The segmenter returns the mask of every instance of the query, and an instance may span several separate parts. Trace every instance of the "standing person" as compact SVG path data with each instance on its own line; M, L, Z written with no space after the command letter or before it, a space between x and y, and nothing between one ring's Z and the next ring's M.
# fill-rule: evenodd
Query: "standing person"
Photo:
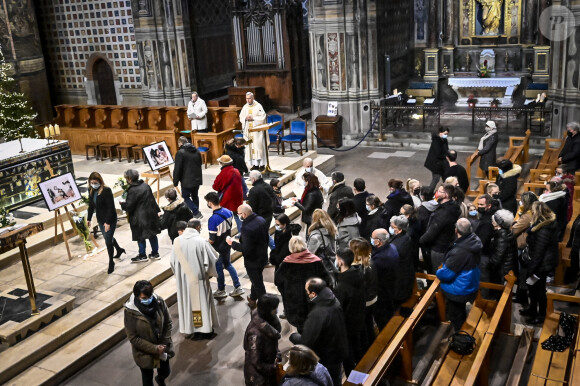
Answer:
M512 231L517 240L518 252L518 257L520 257L527 244L527 240L528 230L532 224L532 214L531 210L533 203L538 200L536 195L532 192L523 192L521 197L519 213L519 217L516 222L512 225ZM518 274L517 289L516 296L514 300L515 303L526 304L528 303L527 288L525 282L527 278L527 262L522 261L521 257L518 259L519 265Z
M382 204L377 196L373 195L366 198L366 208L368 212L365 223L361 224L360 235L369 241L372 233L375 229L382 228L384 227L384 220L382 216Z
M338 237L337 239L339 248L348 248L349 241L360 236L360 220L356 212L353 199L344 198L338 202L339 211L338 209L337 223Z
M114 271L115 264L113 259L119 259L122 254L126 253L125 249L121 248L114 237L115 230L117 225L117 213L115 207L113 194L111 189L106 186L101 175L97 172L92 172L89 176L89 201L87 219L88 228L91 229L91 222L93 213L96 213L97 222L105 241L109 258L109 265L107 273L110 274Z
M234 168L232 159L228 155L224 155L217 159L221 169L212 186L213 190L217 191L220 198L220 205L233 213L237 226L238 233L241 231L242 223L237 214L237 209L243 202L243 191L242 182L243 180L239 172Z
M147 262L149 259L160 260L157 234L159 234L161 226L158 214L160 209L149 185L139 178L139 172L133 169L125 170L124 176L129 186L127 193L126 201L121 201L121 208L127 212L133 240L137 242L139 250L139 254L130 260L133 263ZM146 240L148 239L151 247L151 253L148 258L146 251Z
M480 263L481 275L481 281L488 282L492 279L488 276L490 270L488 267L490 263L491 247L491 242L494 233L494 229L492 221L492 217L498 209L493 204L494 201L490 195L487 194L480 197L478 201L479 222L477 227L474 231L482 243L482 247Z
M284 200L281 190L281 182L278 178L274 178L270 180L270 185L272 189L274 198L273 199L273 217L277 217L281 214L284 214L286 207L282 204Z
M449 132L449 127L439 127L438 132L436 133L432 133L432 140L424 166L431 171L432 177L429 187L429 191L433 193L437 184L441 178L444 172L444 164L447 152L449 148L447 139Z
M207 125L207 114L208 110L205 102L203 99L199 98L198 93L194 91L191 99L188 103L187 115L191 122L191 126L192 132L208 132Z
M386 201L383 206L383 212L382 214L384 223L388 224L391 218L392 217L398 215L402 206L406 204L414 205L414 202L412 198L409 193L404 190L402 181L397 179L392 179L388 181L389 194Z
M399 215L391 217L389 230L390 236L390 244L395 246L399 255L398 266L396 270L396 283L394 287L393 299L394 309L398 310L403 303L412 295L415 282L415 265L413 253L414 249L413 244L410 238L407 234L408 224L408 219L403 215Z
M525 322L529 324L538 324L542 323L546 315L547 300L546 293L546 281L547 275L555 269L558 263L558 240L554 235L557 231L556 216L545 203L539 201L532 204L532 226L528 231L527 241L530 260L527 267L527 278L526 283L528 287L530 299L530 304L528 308L520 310L520 314L529 317Z
M411 205L405 204L401 209L400 214L404 216L408 222L408 227L406 233L409 238L411 242L410 247L410 253L415 271L419 272L418 271L419 267L419 242L421 234L420 233L420 224L417 218L417 211Z
M498 162L499 174L496 179L496 184L499 189L499 199L501 202L501 207L510 211L514 216L517 212L518 207L516 199L518 180L522 169L520 165L512 164L511 160L503 159Z
M475 301L479 287L480 279L479 260L482 247L482 244L478 237L473 233L469 220L461 218L457 222L455 229L457 239L453 244L451 248L446 254L442 268L438 269L436 273L442 284L441 285L446 301L446 316L456 331L460 330L467 317L466 310L466 303Z
M361 220L361 230L365 226L368 213L369 212L366 208L366 199L374 194L366 192L366 185L364 179L360 178L356 178L353 183L354 198L353 199L355 205L355 209L358 215Z
M246 141L243 137L231 138L233 139L228 140L225 146L225 155L228 155L233 161L233 165L239 172L242 177L242 181L243 193L244 200L247 199L248 190L244 176L248 175L249 171L246 164L245 155L245 147Z
M489 166L495 166L496 158L496 149L499 137L497 131L496 125L494 121L487 121L485 128L486 134L484 134L480 140L477 151L477 155L481 157L479 164L480 169L483 171L485 176L487 176Z
M266 123L267 116L261 104L254 100L254 94L250 92L246 92L246 103L243 107L239 115L239 119L242 124L244 139L248 140L252 140L246 153L246 158L247 162L252 164L251 170L258 170L262 171L265 169L266 159L265 149L267 149L269 145L269 137L266 131L251 132L254 127L262 125Z
M308 230L313 220L312 219L313 214L316 209L321 209L324 201L323 195L320 190L320 185L317 177L311 173L305 173L303 177L306 182L306 186L300 199L293 198L295 206L302 211L302 221L305 225L305 230Z
M327 213L321 209L316 209L313 214L312 219L312 223L307 231L308 239L307 246L310 251L322 259L330 259L334 264L334 259L336 254L337 246L336 240L338 235L338 231L334 223Z
M511 228L514 221L514 216L506 208L498 211L492 216L492 224L494 227L494 234L492 240L490 254L490 260L488 268L490 271L489 276L492 283L504 284L504 276L513 271L514 275L518 276L517 257L517 242L515 237L512 232Z
M280 354L278 347L278 341L281 336L281 325L277 315L277 309L279 304L279 300L277 296L267 293L258 298L257 309L251 312L251 319L246 329L243 346L245 353L244 373L245 383L248 386L274 386L278 384L276 381L276 372L277 364Z
M172 327L172 321L168 309L164 300L153 292L153 287L149 281L141 280L136 282L129 300L124 305L124 323L125 331L132 348L133 359L141 371L143 386L153 386L154 369L158 369L155 380L159 386L165 386L165 380L170 374L170 368L169 359L175 356L171 335Z
M545 192L539 196L539 201L546 203L548 206L556 216L556 220L558 229L558 241L562 241L566 228L568 222L567 217L567 211L569 195L566 187L561 182L552 180L545 184Z
M230 292L229 296L235 297L242 296L245 292L240 284L237 272L230 260L231 248L226 242L226 238L231 236L231 231L233 224L233 214L228 208L222 208L219 204L219 196L214 192L210 192L203 198L207 201L207 206L212 210L212 214L208 221L209 242L219 255L216 265L218 288L213 294L213 298L220 299L227 297L228 295L225 291L225 277L223 271L225 268L231 277L234 287L234 291Z
M170 203L166 206L162 208L164 212L160 219L161 223L161 229L168 229L168 236L170 237L172 244L175 238L179 236L176 225L178 221L188 222L193 216L191 211L182 199L178 199L178 195L176 189L170 188L165 192L164 196Z
M325 278L327 274L320 258L309 251L303 239L298 236L293 236L289 243L290 254L284 258L275 274L275 283L281 293L287 320L293 326L297 328L298 332L302 333L309 309L308 299L304 293L304 286L309 278L314 277L320 277Z
M333 184L329 191L329 200L328 213L332 219L336 221L338 214L338 202L345 198L353 199L354 195L351 187L345 185L344 174L340 172L333 172L331 175L332 182Z
M320 362L327 368L335 386L342 384L342 364L348 355L348 340L343 311L339 302L323 280L319 278L311 278L306 282L305 289L307 296L312 304L312 308L308 315L302 334L298 333L291 334L290 341L294 344L302 344L313 350L320 358Z
M301 230L301 226L297 224L292 224L288 216L284 214L281 214L275 218L275 231L274 236L275 248L271 250L269 260L271 264L275 266L275 270L277 270L282 261L290 254L289 243L292 236L297 236Z
M178 308L179 314L179 329L182 334L193 334L192 340L212 339L215 335L212 327L220 326L210 284L208 278L217 276L215 263L219 257L208 241L200 236L201 225L198 219L191 219L187 227L175 241L173 246L170 263L176 279Z
M333 386L333 381L327 369L319 362L319 358L313 350L303 345L295 345L288 351L288 368L280 386Z
M266 293L263 278L263 269L267 263L268 257L267 253L269 236L268 227L263 219L255 214L250 206L246 204L241 204L237 210L238 216L244 221L240 232L239 242L228 236L225 241L235 250L242 252L244 259L244 265L251 282L251 290L250 294L247 298L250 308L255 309L257 298Z
M450 177L456 177L459 185L463 192L468 192L469 188L469 182L466 170L463 166L457 163L457 152L454 150L449 150L446 155L447 164L442 178L445 180Z
M559 156L558 163L565 163L570 171L573 173L580 168L580 135L577 134L580 132L580 125L576 122L569 122L566 126L567 133L567 137L562 151Z
M407 191L410 195L413 201L414 208L418 208L421 204L422 201L420 195L421 188L421 184L418 180L414 179L407 179L406 186Z
M203 217L199 210L199 199L198 195L199 187L202 183L202 160L201 155L197 148L188 142L187 137L181 136L178 141L180 147L176 155L173 176L173 183L176 188L181 182L182 195L187 205L192 211L194 218L201 218Z
M372 232L371 243L374 248L371 255L371 260L376 268L378 285L378 296L374 312L374 319L380 332L386 325L394 313L393 296L395 281L394 277L397 273L399 256L396 247L388 242L389 238L389 234L387 230L381 228Z
M302 166L296 173L294 183L294 188L293 190L297 198L298 197L302 197L303 193L308 181L303 178L304 174L308 173L313 174L317 177L324 197L326 197L331 186L332 186L332 182L331 178L327 177L323 172L315 167L314 163L312 158L307 157L303 159Z
M260 172L256 170L252 170L250 173L250 180L253 186L248 193L248 203L256 214L264 219L268 228L272 222L274 202L275 196L272 187L264 181Z

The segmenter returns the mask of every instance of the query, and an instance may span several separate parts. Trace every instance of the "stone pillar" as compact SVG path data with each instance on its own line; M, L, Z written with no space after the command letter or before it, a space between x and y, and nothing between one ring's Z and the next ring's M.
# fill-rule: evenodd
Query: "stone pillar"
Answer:
M312 117L315 118L319 115L326 115L329 100L338 102L338 114L343 117L343 134L361 133L369 129L370 123L370 100L379 98L379 82L377 62L383 58L377 58L376 2L363 0L354 2L354 6L345 6L343 0L331 1L320 0L309 2L309 28L310 50L312 54L311 67L312 91Z
M437 29L439 17L438 16L438 0L429 0L429 11L428 26L429 36L428 47L431 48L437 47L437 43L438 33Z
M543 35L538 28L537 33L538 33L537 44L540 46L544 46L549 44L549 41L546 36ZM548 6L548 0L540 0L539 5L538 19L542 13Z

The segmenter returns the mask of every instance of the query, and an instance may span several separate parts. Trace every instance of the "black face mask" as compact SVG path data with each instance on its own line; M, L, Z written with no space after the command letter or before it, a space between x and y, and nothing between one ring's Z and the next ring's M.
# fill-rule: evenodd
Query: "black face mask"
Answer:
M420 192L420 188L417 188L413 190L413 194L416 196L419 196Z
M568 131L567 135L570 137L573 136L573 132L569 131Z
M479 213L483 214L487 212L485 211L487 211L485 207L478 207L478 209L477 209Z
M499 199L500 196L499 193L495 193L497 194L493 194L492 197L492 198L497 199Z

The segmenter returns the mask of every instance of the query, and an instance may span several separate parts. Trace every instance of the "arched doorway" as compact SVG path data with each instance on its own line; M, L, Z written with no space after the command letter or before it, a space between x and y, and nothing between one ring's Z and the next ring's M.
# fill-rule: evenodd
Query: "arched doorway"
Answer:
M97 59L93 65L93 78L94 82L96 99L98 104L103 105L117 105L117 101L112 70L108 63L102 59Z

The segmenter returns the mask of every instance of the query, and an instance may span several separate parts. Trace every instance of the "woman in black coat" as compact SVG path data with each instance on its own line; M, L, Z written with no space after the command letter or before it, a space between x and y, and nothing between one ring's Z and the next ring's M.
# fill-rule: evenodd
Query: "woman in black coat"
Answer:
M320 184L318 179L314 173L304 173L303 178L306 184L302 197L298 200L295 201L295 206L302 211L302 222L306 224L306 232L312 222L312 215L315 209L322 209L324 199L320 189Z
M432 133L432 140L424 166L431 171L432 179L429 188L430 192L434 192L436 186L444 173L447 153L449 149L448 144L447 137L449 133L449 127L440 127L437 133Z
M505 209L500 209L492 217L492 225L495 227L490 249L490 262L488 267L490 270L489 275L491 283L503 284L505 275L509 273L509 271L513 271L514 275L518 275L517 255L518 257L516 236L512 232L511 227L514 221L514 217L511 212Z
M487 175L488 170L489 166L494 166L496 161L496 151L498 140L498 135L496 125L494 121L488 121L485 128L486 132L482 137L478 146L477 154L481 157L479 165L480 169Z
M165 206L163 209L164 212L161 218L161 229L168 229L168 234L173 244L174 239L179 236L176 224L179 221L183 221L188 222L193 216L192 212L182 199L178 200L177 191L172 188L167 190L164 196L169 201L169 205Z
M568 217L567 217L569 194L566 186L556 181L550 181L545 186L545 193L539 196L539 201L545 202L555 215L556 217L557 229L558 229L557 233L558 241L562 241L568 221Z
M275 247L270 253L270 263L275 266L276 271L284 259L284 258L290 255L289 246L289 241L293 235L298 235L301 229L301 226L297 224L292 224L288 216L284 214L279 214L275 220L275 231L274 235Z
M386 201L383 206L383 212L382 214L384 223L389 224L392 217L400 214L400 210L402 206L407 204L414 205L412 198L407 191L403 190L403 181L395 179L391 179L388 183L389 190L390 192L388 196Z
M117 215L115 207L113 194L111 189L105 185L102 176L97 172L92 172L89 177L89 201L87 218L88 222L88 227L91 228L91 221L94 213L96 212L97 221L100 229L105 241L109 257L109 261L108 274L113 273L115 264L113 259L118 258L127 251L118 245L114 235L117 223ZM116 254L113 253L116 249Z
M139 254L135 257L131 259L133 263L145 262L149 260L146 254L146 240L149 240L151 247L150 259L160 259L158 251L159 246L157 236L160 232L160 220L158 215L160 209L149 185L139 178L139 172L133 169L129 169L123 174L130 186L127 191L127 197L125 202L121 202L121 206L127 213L132 234L132 240L138 242Z
M558 263L558 240L554 236L557 230L556 216L545 203L537 201L532 206L532 226L528 231L527 241L530 260L527 265L527 281L530 299L530 306L526 309L521 310L520 314L530 317L525 321L529 324L538 324L542 323L546 315L547 300L546 293L546 278L549 273L555 269Z
M503 209L509 210L515 217L518 207L516 197L518 185L518 177L520 176L522 168L518 164L513 164L510 160L504 159L498 162L499 174L496 179L496 183L500 189L499 198Z
M372 195L366 198L366 209L369 211L367 215L365 223L361 227L360 235L369 241L373 231L377 229L386 227L382 216L382 204L377 196Z

